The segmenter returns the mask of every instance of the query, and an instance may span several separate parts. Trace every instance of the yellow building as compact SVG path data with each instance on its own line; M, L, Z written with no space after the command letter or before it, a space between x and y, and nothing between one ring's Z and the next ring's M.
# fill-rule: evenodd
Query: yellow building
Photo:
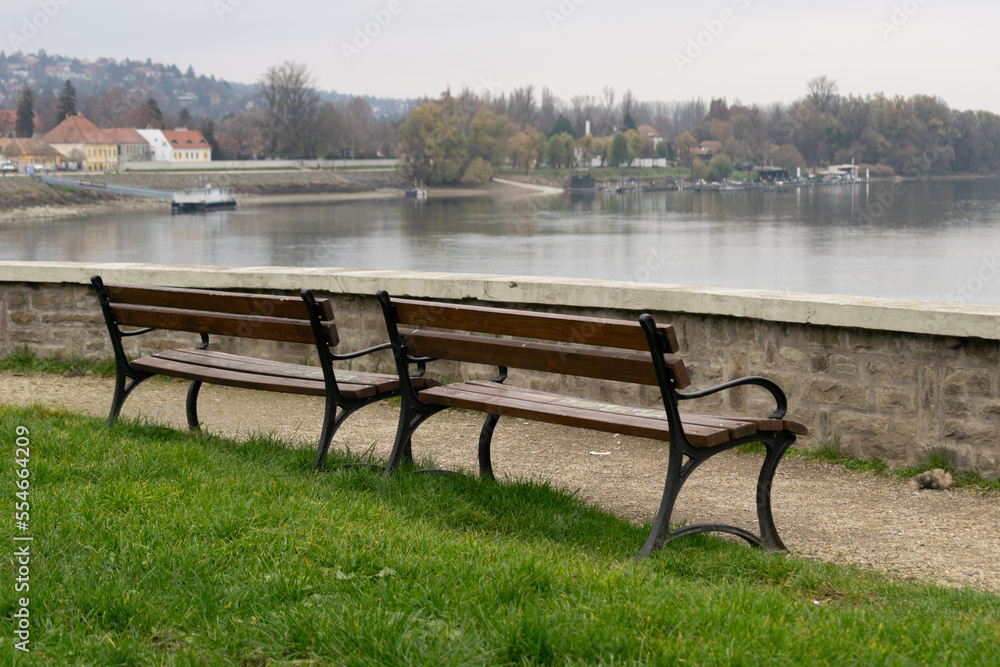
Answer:
M212 158L210 145L199 131L183 130L163 130L162 133L171 147L171 162L210 162Z
M107 133L79 114L67 118L43 136L42 140L57 150L70 161L78 163L81 170L90 171L105 171L118 169L118 142Z
M64 160L64 156L51 146L39 139L15 138L0 138L0 156L11 161L23 173L30 164L38 169L48 170L57 168Z

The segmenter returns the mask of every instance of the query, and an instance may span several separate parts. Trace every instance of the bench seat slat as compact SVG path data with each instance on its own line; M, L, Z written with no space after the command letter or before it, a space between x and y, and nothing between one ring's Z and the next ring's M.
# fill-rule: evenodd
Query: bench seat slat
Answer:
M315 345L310 321L219 313L153 306L129 305L111 305L119 325L164 329L300 343ZM323 325L326 330L331 347L338 341L336 327L332 322Z
M418 397L427 403L475 410L485 412L627 435L663 440L669 440L670 435L666 419L658 420L649 417L573 405L570 398L566 404L558 401L567 397L552 395L553 401L544 401L538 392L519 393L505 389L499 389L491 394L484 391L484 386L466 386L463 382L422 390ZM716 427L685 423L685 432L692 444L702 447L710 447L730 441L729 429L723 427ZM595 404L587 401L580 401L580 405ZM630 410L629 406L615 406Z
M309 315L303 301L296 297L229 292L213 290L191 289L106 284L113 304L133 304L207 311L233 314L308 320ZM329 299L317 299L324 320L332 321L334 317L332 304Z
M576 348L552 344L483 337L434 331L412 330L401 332L407 348L407 354L499 366L656 386L658 382L650 355L618 350ZM674 369L679 389L691 384L682 361L678 358L666 357L665 362Z
M581 407L599 408L603 406L609 411L660 420L666 420L665 410L657 408L626 406L564 396L542 391L484 381L468 381L463 385L470 388L481 387L491 394L497 388L526 395L537 394L543 402L554 402ZM772 430L781 430L781 420L749 419L682 412L681 415L686 428L688 424L712 427L722 427L728 429L731 440L748 436L759 431Z
M430 303L416 300L393 299L399 324L416 328L437 328L556 341L578 345L599 346L645 351L649 349L645 335L638 323L600 318L518 310L514 310L457 304ZM671 354L680 350L672 325L661 325L657 327L665 335Z
M156 353L154 357L185 363L241 372L282 377L298 377L322 382L324 379L321 367L302 365L240 356L215 351L194 349L181 349L179 350L166 350ZM399 388L399 379L394 375L343 370L337 369L335 373L338 384L345 383L371 386L379 393L394 391ZM410 378L414 387L430 386L428 378Z
M147 372L226 386L323 397L326 393L325 384L322 379L315 380L299 377L284 377L241 372L193 364L189 364L151 356L132 361L132 367ZM375 387L367 385L346 383L339 385L340 392L347 398L365 398L376 395Z

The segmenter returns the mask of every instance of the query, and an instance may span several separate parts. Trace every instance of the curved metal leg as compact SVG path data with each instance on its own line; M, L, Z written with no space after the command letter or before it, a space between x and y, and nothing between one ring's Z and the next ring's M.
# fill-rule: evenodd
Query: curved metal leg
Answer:
M795 435L783 432L776 435L773 442L763 441L768 451L758 478L756 498L758 518L761 534L761 546L767 551L786 552L786 548L779 536L773 520L771 509L771 489L773 480L778 464L787 450L796 440Z
M323 468L333 437L339 427L343 422L354 411L341 408L339 412L336 404L328 400L326 404L324 420L316 451L316 456L314 460L314 469L319 470Z
M672 514L673 507L684 481L683 470L683 452L671 442L669 452L667 477L660 506L651 531L645 543L636 556L641 557L649 555L653 550L661 548L666 542L669 534L669 520Z
M200 430L200 423L197 412L197 401L202 383L199 381L192 381L189 386L187 394L186 405L186 412L189 429L197 431Z
M434 406L430 409L419 410L407 409L405 401L400 411L399 423L393 448L383 470L383 476L389 478L402 461L413 462L411 437L414 432L421 423L444 408L444 406Z
M742 441L730 443L720 449L694 452L682 452L679 447L671 446L667 477L661 504L649 536L637 556L641 558L683 536L704 532L723 532L737 536L768 551L783 552L788 550L778 535L771 511L771 487L777 467L782 457L795 440L795 435L787 432L761 433L747 440L763 442L768 451L759 473L756 494L756 504L760 532L759 536L737 527L724 524L696 524L670 530L669 523L675 502L684 483L689 476L699 465L712 456L742 443ZM682 462L685 455L689 457L688 462Z
M495 479L491 461L491 441L496 426L500 418L500 414L488 414L482 427L479 441L478 454L480 470L480 477L484 479Z
M109 426L113 425L119 416L124 403L136 386L146 379L151 376L147 374L126 375L125 373L119 372L116 377L115 389L112 404L107 422Z

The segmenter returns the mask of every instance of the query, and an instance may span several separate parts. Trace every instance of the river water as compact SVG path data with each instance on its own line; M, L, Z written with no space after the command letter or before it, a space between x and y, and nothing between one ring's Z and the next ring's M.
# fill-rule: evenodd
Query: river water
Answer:
M95 262L142 262L180 264L326 267L510 274L607 279L682 285L746 288L1000 305L1000 179L958 179L950 180L714 193L676 192L508 197L497 199L441 198L418 203L392 200L245 207L235 211L183 215L125 211L78 219L0 223L0 259Z

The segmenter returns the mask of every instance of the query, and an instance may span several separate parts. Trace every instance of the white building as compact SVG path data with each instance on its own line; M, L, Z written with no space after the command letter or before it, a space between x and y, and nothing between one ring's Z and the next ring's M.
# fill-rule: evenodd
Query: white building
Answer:
M173 148L161 130L157 129L137 129L137 132L150 144L150 160L160 162L168 162L172 160L173 154Z

